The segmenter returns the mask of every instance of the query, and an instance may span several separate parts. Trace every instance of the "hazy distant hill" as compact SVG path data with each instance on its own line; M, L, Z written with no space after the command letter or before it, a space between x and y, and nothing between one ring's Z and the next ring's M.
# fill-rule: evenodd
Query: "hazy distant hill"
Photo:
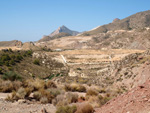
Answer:
M82 35L92 35L100 33L106 33L107 31L118 30L128 30L142 28L146 27L150 27L150 10L147 11L141 12L140 12L130 16L126 18L121 20L117 19L114 19L114 21L112 23L101 26L93 30L83 33Z
M42 36L44 37L37 42L42 42L52 40L54 39L63 37L68 36L76 36L76 35L80 33L76 31L74 31L69 29L63 25L63 26L60 27L49 35L47 36Z
M17 40L12 40L14 41L0 41L0 47L6 47L17 46L21 47L22 46L22 42Z
M42 36L44 37L37 42L43 42L48 41L59 38L67 36L72 36L68 33L60 32L62 33L59 33L53 36L54 37L46 36Z

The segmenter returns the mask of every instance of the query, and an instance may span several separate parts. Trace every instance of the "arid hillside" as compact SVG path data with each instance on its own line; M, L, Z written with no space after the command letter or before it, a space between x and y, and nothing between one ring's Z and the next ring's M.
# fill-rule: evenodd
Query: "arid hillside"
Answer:
M47 113L51 112L62 113L136 113L148 113L150 110L149 106L150 98L150 92L149 90L150 80L150 11L144 11L121 20L116 18L112 23L98 27L90 31L74 36L79 32L74 32L63 26L37 42L29 42L23 43L16 41L0 42L0 112L6 113L17 112L22 112L26 113L31 112ZM8 97L5 93L9 93Z
M140 28L150 27L150 11L148 10L149 11L140 12L132 15L128 17L121 20L119 19L116 20L118 21L113 21L113 22L99 27L93 30L89 31L86 32L81 35L94 35L100 33L105 33L109 31L120 30L125 30L140 29L138 28L142 29Z
M60 37L52 38L54 40L49 40L49 38L46 38L47 41L36 43L36 45L41 46L46 46L53 49L86 49L84 48L91 49L136 49L149 49L150 41L150 11L143 11L145 12L140 12L136 14L130 16L126 18L121 20L119 19L113 21L112 23L95 28L93 30L86 32L83 33L76 36Z
M149 49L150 41L150 29L148 28L144 28L142 29L127 30L122 30L110 31L106 33L100 33L96 35L88 36L72 36L64 37L57 39L52 40L50 41L38 43L35 43L36 46L47 46L47 47L55 50L56 49L93 49L103 49L101 50L108 49L145 49Z

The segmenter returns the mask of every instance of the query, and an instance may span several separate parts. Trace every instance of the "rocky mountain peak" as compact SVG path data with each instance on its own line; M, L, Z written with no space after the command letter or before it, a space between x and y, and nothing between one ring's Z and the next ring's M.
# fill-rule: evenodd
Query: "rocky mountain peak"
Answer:
M114 22L112 23L117 22L121 19L118 18L116 18L112 21Z
M52 37L58 34L63 32L66 33L67 33L73 36L77 35L79 32L71 30L65 26L63 25L49 35L51 37Z

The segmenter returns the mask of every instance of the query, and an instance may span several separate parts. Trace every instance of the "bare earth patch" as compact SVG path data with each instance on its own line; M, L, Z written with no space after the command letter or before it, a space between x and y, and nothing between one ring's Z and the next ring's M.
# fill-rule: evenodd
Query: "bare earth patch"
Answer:
M42 112L45 108L47 112L50 113L55 113L56 111L55 105L54 107L52 104L45 104L31 103L27 103L29 102L24 103L20 102L21 103L17 102L13 102L15 103L5 101L4 98L6 98L8 94L4 93L0 93L0 113L42 113Z

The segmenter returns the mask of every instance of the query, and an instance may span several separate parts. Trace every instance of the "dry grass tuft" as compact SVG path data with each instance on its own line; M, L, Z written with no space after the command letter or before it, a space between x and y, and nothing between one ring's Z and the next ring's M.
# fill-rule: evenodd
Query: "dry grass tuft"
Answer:
M69 93L71 92L68 93L59 95L54 99L52 103L54 104L52 105L60 106L64 106L69 104L78 102L78 94L74 93Z
M98 94L98 92L97 91L93 89L89 89L86 94L86 96L97 96Z
M65 85L65 89L66 91L70 91L75 92L75 91L80 92L85 92L86 90L86 88L82 85L74 83L69 85L67 85L69 84Z
M41 90L34 92L33 97L35 99L38 101L42 100L41 99L41 98L45 97L49 100L46 102L50 103L53 101L51 100L55 98L48 90L42 89Z
M51 80L47 80L49 81L46 81L46 88L57 88L56 84L52 81Z
M56 113L75 113L77 109L78 108L74 105L72 106L62 106L58 107Z

